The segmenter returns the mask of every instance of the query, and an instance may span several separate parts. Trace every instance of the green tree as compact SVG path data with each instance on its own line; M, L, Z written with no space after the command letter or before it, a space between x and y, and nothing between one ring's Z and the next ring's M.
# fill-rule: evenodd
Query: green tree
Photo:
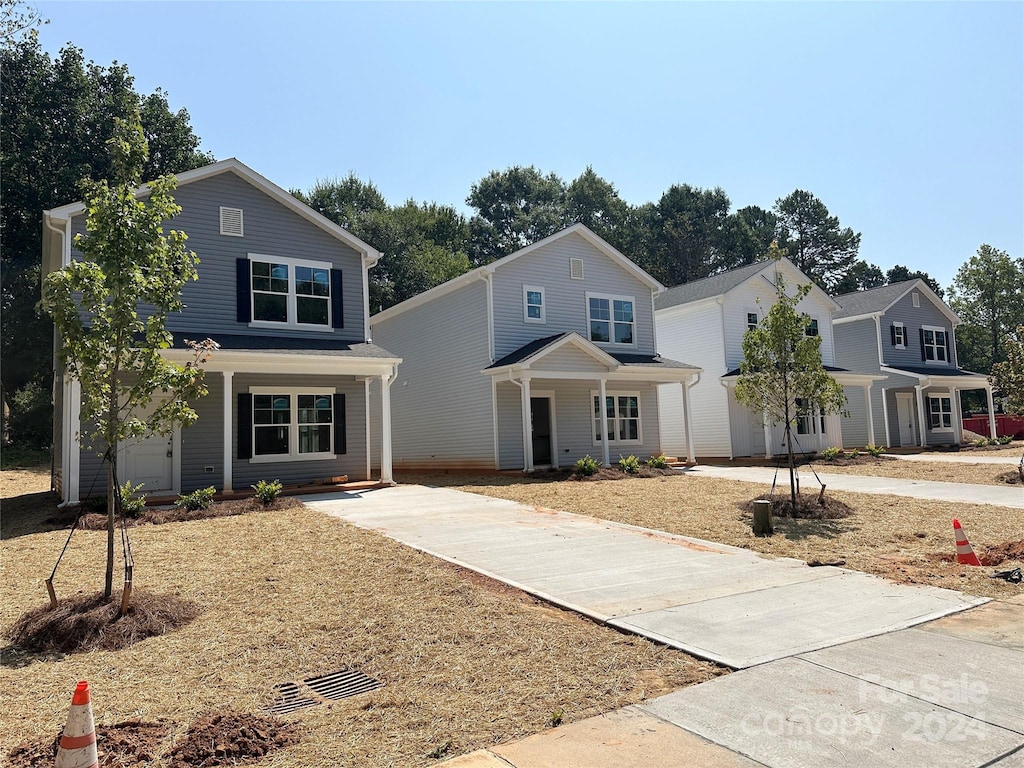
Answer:
M1003 399L1004 411L1008 413L1024 414L1024 325L1019 325L1014 332L1008 335L1004 341L1005 360L995 363L992 368L990 382Z
M957 331L958 359L963 367L983 373L990 372L993 364L1005 360L1004 339L1018 326L1024 323L1024 259L1013 259L1007 253L983 243L976 254L961 266L955 276L950 291L950 306L961 318L962 322Z
M896 265L886 272L885 279L885 284L893 284L919 278L925 282L929 287L940 298L944 298L944 292L939 283L926 272L917 270L911 271L906 266L900 265Z
M834 292L835 286L855 263L858 254L861 236L850 228L841 228L837 217L831 215L824 203L807 191L798 189L789 195L776 201L774 211L778 219L777 235L780 246L786 250L789 259L816 283L828 292Z
M19 40L35 31L36 27L49 23L40 13L38 7L30 5L20 0L0 0L0 44L5 44Z
M812 409L824 415L841 412L846 402L842 388L823 368L820 351L821 336L807 336L806 331L811 318L797 310L797 304L811 289L810 285L799 286L791 297L787 292L785 282L781 275L776 275L777 298L764 319L757 327L746 331L742 343L743 359L735 388L736 400L759 414L771 425L784 424L790 480L791 502L795 511L797 507L797 496L792 431L800 414L796 406L797 399L803 400Z
M114 137L109 141L111 181L85 182L86 234L74 240L83 258L45 277L43 303L63 341L60 352L67 374L81 383L81 422L96 425L87 439L103 449L108 468L107 558L104 593L108 598L112 591L115 517L119 492L115 470L117 445L128 438L169 433L176 424L189 425L198 417L187 400L207 394L198 362L181 365L165 360L160 353L171 345L172 336L166 329L167 314L182 310L181 291L186 283L197 279L197 256L186 248L186 234L175 230L164 231L165 223L181 212L172 195L177 183L173 176L162 176L150 184L148 198L136 198L148 150L137 112L133 121L116 121ZM138 415L152 402L154 391L169 395L144 422ZM140 314L140 304L145 306L145 315Z
M583 173L568 185L565 196L566 220L570 223L582 223L612 245L621 249L625 244L625 226L630 213L630 206L620 196L613 184L598 176L589 165Z
M0 203L0 304L5 332L0 336L0 379L5 404L11 407L13 440L24 444L49 445L51 428L52 328L48 318L37 307L40 296L41 211L78 200L83 178L110 178L112 168L105 142L113 136L115 119L127 119L139 108L144 130L153 147L142 171L145 179L206 165L213 158L201 152L186 110L171 111L162 90L144 97L135 92L127 67L118 63L104 68L86 60L81 49L67 45L55 59L43 51L35 33L0 40L0 123L0 173L4 182Z
M887 284L885 278L880 268L863 260L859 260L851 266L849 270L835 283L834 290L836 295L866 290Z
M637 239L643 244L634 251L644 268L666 285L672 286L703 278L734 265L727 246L730 202L722 188L703 189L685 184L671 186L656 203L640 207L637 211L637 220L641 233Z

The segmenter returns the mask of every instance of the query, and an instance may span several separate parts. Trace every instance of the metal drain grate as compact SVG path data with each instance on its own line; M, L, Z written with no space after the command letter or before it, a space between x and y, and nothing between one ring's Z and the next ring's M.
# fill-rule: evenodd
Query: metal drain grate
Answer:
M268 713L283 714L322 703L326 700L338 700L381 688L384 684L359 672L348 670L340 670L335 672L309 677L298 683L290 681L275 685L277 695L273 703L267 709Z

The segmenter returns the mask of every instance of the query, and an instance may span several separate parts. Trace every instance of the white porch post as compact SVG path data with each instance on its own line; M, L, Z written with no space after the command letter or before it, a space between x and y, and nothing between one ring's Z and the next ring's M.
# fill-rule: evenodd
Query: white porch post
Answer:
M371 481L372 471L372 441L371 420L370 416L371 408L371 382L369 378L364 378L364 405L365 423L366 465L366 479Z
M869 443L872 445L876 445L875 440L875 436L873 420L873 412L871 398L871 386L870 384L863 387L865 396L868 425L868 431Z
M599 396L600 400L598 413L601 425L602 447L603 466L607 467L611 466L610 461L609 440L607 420L606 405L607 396L606 393L606 380L602 378L599 382Z
M72 504L80 502L81 482L81 452L82 448L80 435L81 423L81 383L76 379L70 378L66 394L68 405L68 418L64 425L69 437L68 441L67 458L68 476L63 478L65 503Z
M695 464L695 456L692 425L689 391L690 387L690 382L681 382L683 401L683 413L685 424L685 434L687 457L687 461L692 464Z
M532 472L534 468L532 436L531 400L530 385L530 378L525 376L522 380L521 391L524 461L524 471L528 472Z
M770 459L773 457L772 444L772 432L766 412L762 412L762 425L764 433L765 449L765 459Z
M232 406L233 400L232 384L233 376L233 371L226 371L222 372L224 389L223 408L223 493L232 493L233 487L232 441L233 431Z
M395 377L395 372L381 376L381 430L382 444L381 467L381 482L393 484L391 418L390 387Z
M927 443L923 389L922 385L917 385L915 388L919 420L920 442L920 447L927 447Z
M888 448L892 447L888 414L887 399L887 388L881 388L882 403L883 409L883 417L886 441L886 447Z
M952 418L953 422L955 443L959 445L963 443L962 404L960 394L960 390L953 388L951 391L951 406L953 410Z
M996 423L994 410L993 391L991 385L985 387L987 398L988 412L989 418L990 438L995 439L996 437Z

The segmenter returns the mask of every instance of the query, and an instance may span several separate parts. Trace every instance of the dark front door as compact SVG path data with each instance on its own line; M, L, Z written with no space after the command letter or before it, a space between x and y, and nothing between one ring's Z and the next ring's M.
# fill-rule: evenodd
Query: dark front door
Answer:
M532 439L533 451L533 464L538 465L551 465L552 459L550 398L544 397L531 397L531 406Z

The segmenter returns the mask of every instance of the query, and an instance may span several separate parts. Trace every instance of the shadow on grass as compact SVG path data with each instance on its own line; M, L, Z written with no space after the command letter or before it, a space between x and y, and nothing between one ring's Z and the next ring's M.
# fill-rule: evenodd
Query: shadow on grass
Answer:
M859 526L853 524L848 520L821 520L784 518L774 517L773 522L775 530L775 535L781 535L789 540L802 540L811 538L836 539L858 530Z
M57 508L58 498L56 494L50 491L44 491L5 498L2 502L2 516L0 516L0 539L5 540L17 537L67 528L74 519L73 515L64 523ZM57 517L60 521L50 519Z

